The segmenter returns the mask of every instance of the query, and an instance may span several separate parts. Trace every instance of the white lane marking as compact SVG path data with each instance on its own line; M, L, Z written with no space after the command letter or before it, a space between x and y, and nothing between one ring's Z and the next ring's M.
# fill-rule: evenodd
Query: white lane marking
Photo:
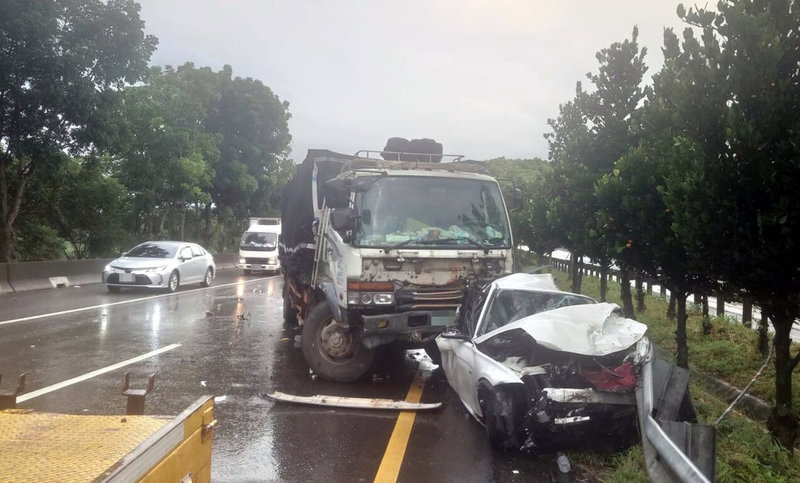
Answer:
M20 403L60 389L94 377L117 369L149 358L174 349L181 346L183 344L175 343L136 357L91 372L59 383L18 396L16 400Z
M172 293L163 294L140 298L91 306L50 313L1 321L0 326L15 323L62 315L84 311L107 307L132 303L171 296L175 296L192 293L200 291L237 285L243 282L234 282L226 284ZM245 284L281 277L279 275L265 277L244 281Z

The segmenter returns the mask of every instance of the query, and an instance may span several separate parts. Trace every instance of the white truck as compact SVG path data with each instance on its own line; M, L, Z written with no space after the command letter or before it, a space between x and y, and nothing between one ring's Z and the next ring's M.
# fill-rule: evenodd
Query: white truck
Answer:
M291 328L300 324L302 353L310 368L325 379L347 382L361 378L370 370L377 347L389 344L402 344L407 347L423 347L435 358L438 354L433 339L452 321L468 282L483 277L489 278L512 271L512 236L506 207L498 181L487 174L483 162L463 161L460 156L443 156L451 162L440 162L442 154L375 151L361 151L351 156L324 150L311 150L284 191L282 217L284 225L280 247L284 278L284 324Z
M266 271L275 273L280 270L280 261L278 255L278 242L281 232L281 218L253 217L249 219L249 226L242 236L239 249L239 265L247 276L254 271Z

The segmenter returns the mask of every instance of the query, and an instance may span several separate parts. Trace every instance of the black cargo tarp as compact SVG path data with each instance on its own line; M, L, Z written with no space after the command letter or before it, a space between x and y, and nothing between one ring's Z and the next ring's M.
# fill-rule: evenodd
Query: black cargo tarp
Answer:
M353 156L336 153L328 150L310 149L302 164L298 165L295 176L287 183L283 193L281 214L282 218L281 239L279 247L279 256L285 272L291 277L300 277L307 282L313 265L314 238L312 229L315 218L312 196L312 186L315 182L318 187L318 210L322 207L325 196L324 191L324 183L337 176L345 164L353 159ZM314 178L314 171L315 163L317 168L316 180Z

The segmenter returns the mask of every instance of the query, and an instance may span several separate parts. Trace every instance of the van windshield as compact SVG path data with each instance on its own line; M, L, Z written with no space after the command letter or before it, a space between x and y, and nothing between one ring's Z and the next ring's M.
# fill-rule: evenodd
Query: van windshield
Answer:
M244 232L239 249L253 251L270 251L275 249L277 244L277 233L253 232Z
M484 246L494 248L508 248L511 242L506 212L498 185L493 182L473 179L411 176L377 178L366 192L356 194L355 204L359 214L359 225L354 241L356 246L390 246L401 243L405 246L424 246L428 248L452 248L456 245Z

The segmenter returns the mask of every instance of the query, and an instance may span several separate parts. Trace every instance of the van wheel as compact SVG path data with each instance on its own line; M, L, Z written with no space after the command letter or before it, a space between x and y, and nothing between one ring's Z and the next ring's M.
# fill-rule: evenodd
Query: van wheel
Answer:
M344 327L335 320L326 301L317 304L303 322L301 342L302 352L307 363L313 371L319 374L322 378L339 382L353 382L367 374L371 368L374 358L374 350L366 348L355 335L346 331Z

